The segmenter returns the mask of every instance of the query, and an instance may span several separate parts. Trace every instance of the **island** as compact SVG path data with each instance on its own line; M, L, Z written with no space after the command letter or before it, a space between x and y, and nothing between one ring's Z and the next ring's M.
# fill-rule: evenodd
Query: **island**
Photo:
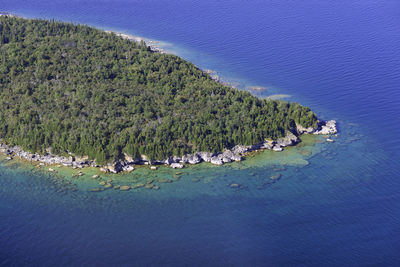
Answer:
M300 135L305 133L326 134L336 133L336 121L322 122L308 107L279 100L261 99L246 91L229 87L213 79L207 71L203 71L191 63L177 56L154 50L143 41L135 42L115 33L107 32L88 26L49 20L19 18L4 14L0 18L0 149L10 157L17 156L32 161L76 167L94 166L108 172L131 171L134 164L167 164L174 168L182 168L185 163L195 164L204 161L219 165L233 161L240 161L245 153L258 149L269 149L282 152L283 147L298 143Z

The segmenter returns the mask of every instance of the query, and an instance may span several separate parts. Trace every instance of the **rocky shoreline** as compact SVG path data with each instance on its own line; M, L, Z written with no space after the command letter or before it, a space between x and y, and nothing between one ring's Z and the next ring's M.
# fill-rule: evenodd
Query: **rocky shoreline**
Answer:
M207 162L216 165L221 165L235 161L241 161L246 154L250 152L266 149L278 152L283 151L284 147L292 146L300 142L299 135L306 134L328 135L337 133L336 121L331 120L329 121L319 121L317 128L305 128L300 125L296 125L296 129L292 132L288 132L285 137L274 140L265 140L264 142L250 146L237 145L231 149L227 149L223 152L216 153L206 152L198 152L180 157L174 156L164 160L149 161L144 155L139 159L135 159L126 154L124 160L120 160L108 165L104 166L97 165L94 160L89 160L88 157L81 157L75 156L71 153L67 156L60 156L52 154L49 149L45 155L41 155L37 153L32 153L24 151L21 147L17 146L12 147L7 145L0 139L0 151L6 155L8 160L11 160L14 156L32 162L38 162L42 165L61 165L74 168L95 167L99 168L104 172L117 173L123 171L129 172L134 170L134 165L168 165L172 168L177 169L184 168L185 164L197 164L203 162Z

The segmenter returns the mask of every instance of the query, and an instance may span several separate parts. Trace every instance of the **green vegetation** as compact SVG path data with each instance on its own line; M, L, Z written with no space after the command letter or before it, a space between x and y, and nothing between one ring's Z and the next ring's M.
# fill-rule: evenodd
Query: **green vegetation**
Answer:
M315 126L317 117L311 110L296 103L259 99L247 92L227 87L213 80L194 65L176 56L152 52L143 42L139 44L87 26L51 21L1 17L0 21L0 137L10 145L19 145L29 151L42 153L50 146L53 153L64 154L69 151L79 155L87 155L101 164L123 157L124 152L135 157L145 153L150 159L163 159L173 155L181 155L197 151L220 151L238 144L248 145L257 143L267 138L274 139L285 135L286 131L293 128L296 122L306 127Z

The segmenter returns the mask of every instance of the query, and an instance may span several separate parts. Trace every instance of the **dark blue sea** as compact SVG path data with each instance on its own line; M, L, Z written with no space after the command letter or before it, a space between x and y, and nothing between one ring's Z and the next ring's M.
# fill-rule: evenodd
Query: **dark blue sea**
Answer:
M178 54L201 68L214 70L222 79L244 90L250 90L251 86L265 87L265 91L253 91L256 96L278 98L307 105L323 119L337 119L340 132L333 143L327 143L323 137L306 137L302 144L279 153L266 151L240 162L219 167L203 164L185 168L177 181L169 184L160 184L160 190L139 189L123 192L112 189L97 193L87 191L99 183L88 176L93 170L84 170L85 176L78 179L62 174L63 170L52 176L45 170L15 161L7 162L2 158L0 165L0 266L296 266L400 266L400 1L369 0L306 1L232 0L221 1L201 0L68 0L0 0L0 11L13 13L24 17L53 19L84 24L148 38L171 53ZM110 176L102 179L114 179L113 183L128 184L145 179L178 176L172 169L164 168L152 172L145 168L140 168L130 174ZM238 183L240 188L230 188L231 183Z

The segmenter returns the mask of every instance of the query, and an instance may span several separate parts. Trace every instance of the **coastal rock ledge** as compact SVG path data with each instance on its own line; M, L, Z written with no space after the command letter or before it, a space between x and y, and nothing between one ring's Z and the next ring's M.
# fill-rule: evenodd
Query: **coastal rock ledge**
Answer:
M280 152L287 146L292 146L300 142L299 135L304 134L329 135L337 133L337 125L334 119L329 121L318 121L317 127L313 128L305 128L297 124L296 129L291 132L287 132L286 136L275 140L269 140L250 146L237 145L230 149L227 149L223 152L216 153L206 152L198 152L180 157L176 156L163 160L149 161L144 155L139 159L135 159L125 154L125 160L120 160L106 166L99 166L93 160L89 160L87 156L83 157L79 157L75 156L70 153L69 157L51 154L49 150L45 155L23 151L21 147L17 146L12 147L7 145L0 138L0 151L11 158L15 156L33 162L39 162L50 165L61 165L74 168L93 167L100 167L100 170L104 172L117 173L123 171L129 172L134 170L133 165L140 164L151 164L149 165L162 164L168 165L172 168L184 168L184 164L197 164L201 162L206 162L217 165L221 165L235 161L241 161L246 153L258 150L265 149Z

